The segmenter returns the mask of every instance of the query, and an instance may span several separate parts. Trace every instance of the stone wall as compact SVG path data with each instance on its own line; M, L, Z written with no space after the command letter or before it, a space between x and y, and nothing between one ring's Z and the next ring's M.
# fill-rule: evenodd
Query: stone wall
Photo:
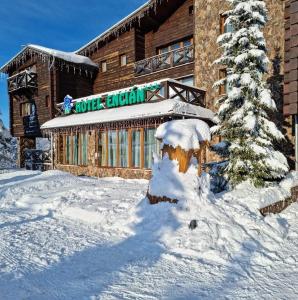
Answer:
M71 173L72 174L78 176L83 176L100 177L98 178L107 177L119 177L127 179L148 179L148 181L151 177L151 170L138 169L118 168L101 168L93 166L74 166L57 164L55 168L62 171Z

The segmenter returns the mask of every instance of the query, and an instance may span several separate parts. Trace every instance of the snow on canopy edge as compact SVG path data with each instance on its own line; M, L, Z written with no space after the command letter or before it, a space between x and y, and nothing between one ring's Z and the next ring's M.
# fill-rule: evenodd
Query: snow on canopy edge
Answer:
M74 52L67 52L59 50L49 48L37 45L31 44L30 43L27 47L34 49L38 51L44 52L48 54L66 61L71 62L77 64L85 64L90 65L94 67L98 67L99 66L95 63L89 58L85 56L77 54Z
M207 123L201 120L197 119L186 119L184 120L175 120L163 123L158 128L155 135L156 138L162 140L163 144L162 146L166 144L175 148L179 147L186 151L193 149L200 149L200 142L208 141L208 143L211 139L210 127Z
M67 52L53 49L37 45L31 44L29 44L25 47L14 56L7 62L3 65L0 68L0 72L5 73L6 73L5 69L19 56L23 54L25 51L30 49L42 53L55 57L74 64L87 65L91 66L98 69L98 65L95 63L89 58L85 56L77 54L74 52Z
M55 118L43 124L40 128L43 130L68 127L84 125L89 125L108 122L114 122L124 120L128 120L171 115L176 115L202 119L212 121L214 117L214 113L208 109L190 104L176 99L169 99L158 102L146 103L135 105L108 109L97 111L71 115Z

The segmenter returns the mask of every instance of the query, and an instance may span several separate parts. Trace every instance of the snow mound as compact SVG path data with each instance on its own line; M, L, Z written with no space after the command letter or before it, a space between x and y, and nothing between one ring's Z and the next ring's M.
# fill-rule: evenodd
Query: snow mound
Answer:
M23 299L221 299L297 299L298 205L294 204L281 214L263 218L258 211L259 200L267 189L256 189L248 185L231 192L225 192L203 202L199 196L185 206L163 203L151 206L145 197L148 185L147 180L125 180L117 178L105 178L101 179L77 177L58 171L52 171L43 173L21 170L0 175L0 298L8 300ZM276 191L282 188L288 193L291 186L297 182L298 174L294 172L279 185L273 185ZM193 231L187 227L194 218L199 226ZM204 178L201 186L208 186L208 179Z
M153 196L160 197L167 197L167 198L184 202L184 201L193 200L198 197L199 187L199 183L198 170L196 165L192 164L186 173L179 172L179 165L177 160L170 160L166 154L163 159L155 160L152 171L153 176L150 181L149 186L149 194Z
M186 120L176 120L164 123L159 126L156 132L155 138L163 141L163 145L166 144L171 146L175 148L179 146L186 151L193 149L200 149L200 142L207 141L211 140L210 128L206 122L196 119L188 119Z

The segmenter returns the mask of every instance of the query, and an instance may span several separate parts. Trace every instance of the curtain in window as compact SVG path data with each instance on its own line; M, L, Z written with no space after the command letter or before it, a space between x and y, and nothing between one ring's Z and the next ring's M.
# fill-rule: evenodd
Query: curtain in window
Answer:
M107 159L106 142L106 137L107 133L105 132L101 132L99 133L98 148L98 160L99 166L103 166L101 167L107 166Z
M81 142L81 165L86 166L88 163L88 134L87 134L83 133L85 134L80 134Z
M73 160L72 164L74 165L78 165L78 139L77 135L74 135L73 138L73 147L72 152L73 150L72 154L73 152Z
M135 167L139 168L140 166L140 130L133 130L132 133L132 167Z
M120 167L128 167L128 134L127 130L120 130L119 133L119 142L120 160Z
M117 165L117 133L114 129L113 131L108 131L108 166L111 167L116 167Z
M153 161L153 153L156 149L156 140L154 136L156 130L153 128L146 128L144 131L144 166L146 169L150 169L152 167Z
M66 164L70 164L71 163L70 161L71 145L70 140L71 142L71 138L70 136L66 136Z

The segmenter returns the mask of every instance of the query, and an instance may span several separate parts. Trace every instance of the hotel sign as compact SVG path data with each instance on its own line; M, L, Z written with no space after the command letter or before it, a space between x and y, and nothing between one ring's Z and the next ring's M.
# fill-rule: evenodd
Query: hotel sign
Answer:
M65 97L63 105L63 109L65 114L76 113L83 113L101 110L106 109L114 108L142 103L146 102L147 91L154 91L160 89L160 84L155 83L150 85L139 87L135 87L128 90L119 91L118 93L113 92L109 94L102 96L96 96L87 97L78 101L73 100L69 95Z

